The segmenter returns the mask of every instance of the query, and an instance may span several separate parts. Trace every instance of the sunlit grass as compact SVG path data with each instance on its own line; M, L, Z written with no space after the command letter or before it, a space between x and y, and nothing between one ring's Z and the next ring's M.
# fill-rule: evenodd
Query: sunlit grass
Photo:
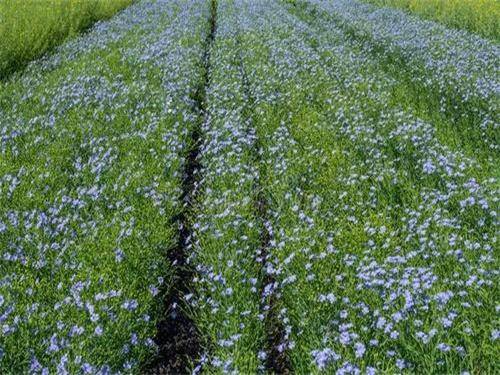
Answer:
M14 71L20 69L28 62L39 56L58 45L67 38L80 32L99 20L110 18L118 11L131 4L135 0L43 0L35 1L13 0L0 0L0 79L4 78Z
M484 37L490 38L498 41L500 37L499 29L500 11L500 2L497 0L364 0L377 5L396 7L409 11L427 19L438 21L450 27L461 29L476 33Z

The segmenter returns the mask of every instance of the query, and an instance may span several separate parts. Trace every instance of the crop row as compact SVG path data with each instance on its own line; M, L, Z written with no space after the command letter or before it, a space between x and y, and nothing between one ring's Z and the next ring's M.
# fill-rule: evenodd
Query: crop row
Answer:
M373 57L346 44L343 30L309 25L290 15L276 3L240 2L237 6L249 27L242 39L244 67L248 72L250 90L255 100L253 120L263 151L262 183L270 201L271 222L274 238L267 272L272 272L279 281L278 291L282 322L288 335L286 344L295 371L305 372L329 368L346 372L408 369L412 371L474 371L493 364L496 335L495 316L495 282L498 276L495 265L497 190L493 176L472 158L442 144L436 136L436 128L393 102L390 93L393 77L371 61Z
M261 364L257 356L265 336L259 306L261 261L260 234L263 227L256 208L259 175L255 154L255 132L248 118L248 99L245 93L245 80L241 67L241 47L238 42L239 14L234 4L227 2L218 2L216 38L212 48L210 67L210 82L207 93L207 108L209 115L202 129L204 142L200 150L201 174L199 203L195 223L195 243L193 249L193 260L198 274L194 283L196 296L191 303L197 326L206 338L210 350L203 357L203 366L226 371L237 370L244 372L255 372Z
M319 23L328 24L330 28L340 29L365 51L372 54L372 58L384 62L382 68L398 79L406 81L405 85L398 90L399 100L404 103L409 96L420 108L434 122L440 122L444 116L451 123L447 132L443 137L452 136L454 142L465 148L469 145L462 139L469 139L481 146L480 151L491 154L498 154L498 68L500 52L497 45L473 35L448 29L436 23L420 20L393 9L387 8L380 9L358 1L344 1L330 2L319 0L308 1L305 7L319 14ZM454 135L454 129L460 136Z
M142 1L106 24L102 24L87 35L61 48L59 52L28 71L22 78L5 85L0 97L0 327L0 367L10 373L78 373L89 373L136 369L154 353L155 324L161 316L161 294L169 290L172 267L166 260L166 252L176 242L177 228L172 219L180 211L181 179L180 173L189 144L189 129L199 116L193 108L192 95L202 78L199 67L208 26L208 7L204 1Z

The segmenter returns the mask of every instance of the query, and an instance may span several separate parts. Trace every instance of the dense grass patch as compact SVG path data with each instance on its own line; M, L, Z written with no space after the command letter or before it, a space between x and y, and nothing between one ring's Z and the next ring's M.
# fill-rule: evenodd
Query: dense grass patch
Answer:
M461 29L476 33L484 37L493 39L499 42L500 34L499 26L500 14L500 2L497 0L364 0L380 6L385 6L396 7L416 14L424 18L437 21L454 28Z
M30 61L38 57L47 51L62 43L65 39L80 32L99 20L108 19L118 11L131 4L135 0L45 0L35 1L13 0L1 0L0 5L0 68L0 79L4 78L14 71L21 68Z

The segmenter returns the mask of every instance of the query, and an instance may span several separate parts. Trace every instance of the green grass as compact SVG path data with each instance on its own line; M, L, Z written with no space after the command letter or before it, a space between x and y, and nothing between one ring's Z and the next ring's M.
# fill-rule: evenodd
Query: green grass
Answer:
M497 0L362 0L376 5L399 8L429 20L440 22L449 27L468 31L493 40L499 43L500 39L500 2Z
M0 58L0 80L5 78L13 72L23 68L28 62L39 57L63 42L68 38L76 35L89 27L97 21L108 19L120 10L131 4L135 0L42 0L36 1L13 0L0 0L0 7Z

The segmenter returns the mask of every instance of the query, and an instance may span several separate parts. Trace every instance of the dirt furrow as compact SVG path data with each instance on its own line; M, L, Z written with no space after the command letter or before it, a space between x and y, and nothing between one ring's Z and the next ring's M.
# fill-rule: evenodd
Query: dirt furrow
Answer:
M164 300L164 319L159 322L155 342L159 348L157 356L152 365L146 372L154 374L179 374L188 373L191 366L201 356L201 338L194 322L188 314L185 299L193 290L191 282L196 271L187 262L192 245L191 243L193 230L191 224L191 218L196 197L201 168L199 160L200 147L203 137L201 127L209 118L206 106L206 92L210 82L210 54L216 31L217 9L216 0L211 0L209 28L204 46L203 63L203 78L193 95L195 109L199 114L199 122L193 126L190 136L190 149L186 157L184 165L182 185L182 201L184 206L182 212L176 219L179 226L178 242L174 248L169 251L167 256L169 261L175 268L175 272L171 288Z

